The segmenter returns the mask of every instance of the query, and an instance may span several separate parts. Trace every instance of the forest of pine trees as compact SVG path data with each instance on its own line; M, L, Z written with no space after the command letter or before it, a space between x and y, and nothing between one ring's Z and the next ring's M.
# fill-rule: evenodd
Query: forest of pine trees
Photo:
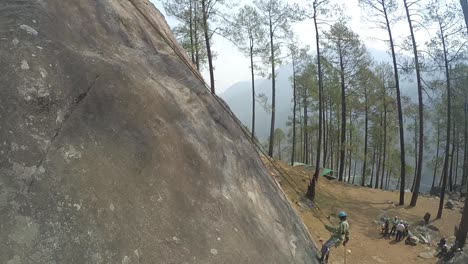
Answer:
M441 197L438 218L442 217L445 191L466 191L468 176L468 37L463 8L468 9L461 0L359 0L360 9L365 15L362 20L383 32L391 63L375 62L362 38L347 25L348 17L336 0L305 0L303 5L290 4L285 0L254 0L252 4L243 5L231 0L168 0L163 3L167 14L176 18L180 24L173 29L180 42L198 69L209 67L211 91L215 93L213 55L222 56L212 49L212 36L216 33L231 41L248 58L251 77L252 137L255 137L255 102L258 98L255 89L255 77L266 76L271 82L271 94L267 94L271 116L270 136L267 145L269 155L291 163L298 162L310 164L316 168L306 195L313 200L315 195L315 185L321 168L330 168L339 181L381 189L396 189L400 191L400 205L407 204L416 207L423 177L433 183L427 189ZM278 67L286 63L293 65L293 73L290 79L293 90L293 102L287 131L281 131L275 122L275 91L285 87L277 87L275 81ZM308 19L311 33L316 41L306 46L296 40L292 27L294 23ZM411 80L412 98L401 94L402 79ZM409 33L407 38L395 37L396 25L402 21ZM416 38L420 31L428 32L429 38L423 40ZM404 201L404 194L409 189L413 194L411 201Z

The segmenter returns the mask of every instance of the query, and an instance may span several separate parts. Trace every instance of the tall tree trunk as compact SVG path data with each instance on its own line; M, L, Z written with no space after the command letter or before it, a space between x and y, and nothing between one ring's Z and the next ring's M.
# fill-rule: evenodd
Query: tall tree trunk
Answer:
M455 180L454 183L456 187L458 182L458 177L459 159L459 130L457 126L457 130L456 143L456 152L455 157L456 155L455 163L455 168L454 166L455 173L454 171L455 176Z
M390 169L391 168L387 167L386 178L385 190L389 190L390 178Z
M319 85L318 86L318 99L319 103L318 110L318 114L319 118L318 123L318 138L316 152L315 169L314 174L314 178L318 179L320 168L321 151L322 139L322 133L324 133L322 117L323 101L323 86L322 71L321 64L320 43L320 39L317 21L317 6L315 6L316 3L314 2L314 23L316 35L316 43L317 69Z
M350 145L348 153L349 153L348 162L348 172L347 183L350 183L352 166L352 149L351 145L353 141L352 140L352 130L353 126L352 121L352 109L350 109L349 116L349 122L350 120L349 127L349 145Z
M339 162L340 160L339 169L339 175L338 179L339 181L343 181L344 168L345 158L346 152L345 154L346 144L346 114L347 116L346 107L346 88L344 76L344 68L343 57L341 53L341 47L339 47L340 67L341 90L341 107L342 105L341 114L341 132L340 153L340 157Z
M292 146L291 165L292 166L293 166L295 158L296 135L296 107L297 103L296 92L296 71L295 60L293 57L293 122L293 132L292 139L293 137Z
M436 150L435 165L433 179L432 183L431 190L433 190L435 182L437 170L438 170L439 160L439 156L440 138L440 121L441 120L437 119L437 146Z
M250 56L251 72L251 76L252 96L252 125L251 136L253 140L255 137L255 83L254 66L253 55L254 43L253 39L250 39ZM293 110L293 126L294 128L295 117L295 113ZM293 128L293 143L295 138L295 132ZM293 80L294 78L294 90L295 88L295 72L292 74L294 75ZM293 154L294 152L294 142L293 144ZM295 106L295 102L294 102L294 108Z
M449 188L450 192L453 192L454 188L453 177L453 164L454 160L455 144L455 126L453 126L452 135L452 148L450 156L449 179Z
M330 152L330 160L329 162L331 167L333 167L333 165L335 162L334 157L335 153L335 149L333 148L335 145L335 141L336 137L335 132L335 123L332 121L337 119L333 117L333 103L331 97L331 95L329 99L330 101L329 109L330 108L329 116L328 121L329 119L329 131L328 138L330 142L330 148L328 152Z
M363 163L362 174L361 185L364 186L365 186L366 177L366 173L367 167L366 169L367 161L368 141L368 120L369 122L368 113L368 98L367 89L368 88L364 87L365 107L365 127L364 146L364 159Z
M468 198L465 198L463 214L459 225L459 229L456 238L457 236L457 241L459 241L462 248L464 246L466 241L468 230ZM468 190L466 190L467 191L468 193Z
M352 183L354 186L355 182L356 170L357 165L357 161L356 158L354 162L353 177Z
M329 119L328 128L328 136L330 144L329 147L329 155L328 166L331 166L333 169L334 157L334 152L335 152L333 147L335 144L335 140L334 129L335 129L333 120L335 120L333 116L333 105L331 100L331 96L329 96L329 114L328 121Z
M437 215L437 219L441 219L442 215L443 205L444 207L444 201L447 184L447 176L448 158L447 154L444 158L444 164L441 178L442 180L441 194L440 195L439 206ZM447 146L449 145L448 143Z
M387 109L386 98L386 94L384 94L384 123L383 128L384 132L383 141L383 152L382 171L381 180L380 189L383 189L384 177L385 169L386 157L387 151L386 153L387 139Z
M372 162L371 165L372 163L371 172L371 177L370 186L372 189L374 177L375 164L376 156L376 150L374 147L373 152Z
M310 155L309 159L309 163L312 164L315 159L315 153L313 149L314 144L316 144L317 140L316 136L317 137L318 136L316 131L315 131L311 133L310 132L309 149ZM315 137L315 141L314 139Z
M376 172L375 177L376 179L374 188L377 189L379 188L380 170L382 157L382 147L383 143L381 139L382 139L382 131L379 131L378 157L377 164ZM380 127L382 130L383 124L383 113L381 113L380 116Z
M195 1L194 4L194 36L195 54L195 63L198 71L199 69L200 71L200 67L199 42L198 23L198 7L197 5L198 1Z
M314 175L311 182L309 183L308 188L306 195L309 199L310 198L313 202L315 198L315 193L316 183L318 179L320 168L321 149L322 139L322 133L325 133L325 129L323 129L322 120L323 98L323 84L321 64L320 43L320 39L317 20L317 9L316 2L314 2L314 24L316 36L316 43L317 65L317 69L319 85L318 89L319 111L318 137L316 158ZM325 163L326 151L326 147L324 147L324 161Z
M196 63L195 58L194 42L194 38L193 33L194 33L193 26L193 0L189 0L189 10L190 8L189 15L189 31L190 39L190 52L192 63L194 64Z
M397 97L398 115L399 124L400 146L400 173L401 181L400 190L399 205L404 205L405 195L405 174L406 170L405 155L404 132L403 114L401 100L399 80L397 63L392 33L388 17L387 10L386 6L384 4L383 8L386 21L387 30L389 37L389 41L391 50L395 81L395 85Z
M328 102L329 102L328 105L328 130L327 135L329 143L328 150L328 155L327 166L331 167L332 171L333 169L333 162L334 164L333 158L334 150L333 148L335 136L333 134L333 125L332 106L332 102L330 97L329 95Z
M336 114L337 118L336 116L337 123L338 133L336 144L336 149L335 162L335 166L339 173L340 166L341 148L342 150L341 145L342 142L341 137L341 129L339 116L341 112L337 111Z
M468 194L468 185L466 186L468 175L468 146L467 139L468 141L468 102L465 100L464 111L464 153L463 171L462 182L462 187L467 188L467 189L463 190ZM459 230L457 236L457 240L461 243L462 247L466 241L468 230L468 197L465 197L464 209L460 223ZM466 15L468 12L468 1L465 3L466 7ZM467 20L467 27L468 25L468 15L464 16Z
M401 188L400 183L401 177L398 177L396 188L398 191L398 188Z
M299 140L300 138L299 144L300 148L298 148L299 150L299 155L301 163L302 161L302 153L304 149L302 147L302 142L304 139L302 135L303 130L302 127L302 110L301 112L302 106L301 101L298 97L297 99L298 104L297 108L299 113Z
M332 139L331 138L330 147L330 167L332 171L335 171L334 162L334 145L335 141Z
M424 137L424 120L423 114L424 110L423 99L423 95L421 79L419 60L416 42L413 30L412 22L409 11L407 0L404 0L405 7L409 26L410 30L412 43L415 62L416 75L417 79L418 93L418 99L419 121L419 142L418 160L416 178L416 182L411 201L409 206L416 206L417 201L419 194L421 178L422 168L423 155Z
M304 87L303 96L303 100L304 120L304 154L303 161L305 164L309 164L309 142L308 123L308 114L307 89L308 88Z
M299 135L300 142L299 143L299 148L298 146L299 151L298 155L300 159L301 163L302 162L303 148L302 146L303 142L303 132L302 125L303 127L302 118L302 112L301 110L302 106L301 101L298 97L297 99L298 99L299 124L300 125L299 130L300 134Z
M313 136L314 134L312 128L310 128L311 130L309 134L308 145L308 150L309 154L308 155L308 159L309 163L308 163L309 165L311 161L312 161L314 156L313 155L312 147L313 141Z
M330 141L329 137L329 133L328 128L329 130L328 119L328 112L327 110L329 105L325 104L327 102L323 100L323 93L322 96L322 100L324 101L323 108L323 115L324 135L324 139L323 144L324 145L323 158L322 167L326 167L326 166L328 159L328 155L329 141Z
M467 102L465 98L464 113L464 151L463 166L462 185L463 187L466 183L467 185L468 175L468 127L468 100Z
M417 117L415 117L414 124L415 128L414 129L414 138L415 160L415 168L413 177L413 181L411 189L411 192L414 192L416 182L417 178L418 160L418 145L417 126Z
M274 143L273 138L275 127L275 106L276 100L275 95L276 97L275 81L276 77L275 72L275 58L274 49L273 26L270 14L269 20L269 24L270 44L270 50L271 54L270 55L271 64L272 92L272 101L270 131L270 135L269 150L268 154L272 157L273 153L273 145Z
M376 182L375 180L374 188L377 189L379 188L380 174L380 170L382 157L381 144L379 147L378 153L376 158L377 160L376 168L374 172L375 172L375 176Z
M443 177L443 172L442 170L441 177L439 177L439 182L438 187L441 188L442 187ZM443 155L445 158L445 151ZM443 168L443 163L442 166Z
M443 169L443 180L442 189L440 197L439 209L438 210L437 217L439 220L442 216L442 213L444 204L445 192L447 179L448 167L448 163L450 147L450 139L451 117L451 94L450 79L450 75L449 62L447 56L447 49L446 49L444 33L440 21L439 24L440 29L442 38L441 39L443 47L444 58L445 70L446 79L447 97L447 125L446 138L445 157Z
M208 17L208 8L206 5L206 0L201 0L202 8L203 12L203 21L205 41L207 53L209 69L210 77L210 83L211 91L214 95L215 93L214 70L212 58L212 54L211 47L209 32Z

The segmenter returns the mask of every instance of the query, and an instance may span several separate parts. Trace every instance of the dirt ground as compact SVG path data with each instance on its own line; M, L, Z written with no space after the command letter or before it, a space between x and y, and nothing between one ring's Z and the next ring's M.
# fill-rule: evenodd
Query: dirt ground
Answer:
M348 264L361 264L387 263L391 264L436 263L436 258L427 259L421 258L418 254L433 250L441 235L449 237L453 236L455 226L459 223L461 216L458 208L453 210L445 209L441 220L434 220L440 199L434 197L420 196L417 206L413 208L406 206L397 206L399 197L398 192L385 191L348 185L337 181L330 181L323 177L319 179L317 190L316 202L318 208L312 210L301 197L305 193L312 170L301 167L291 167L281 162L276 162L277 166L288 173L289 177L283 178L269 162L265 162L272 176L277 180L308 228L318 247L330 237L329 233L325 228L325 224L330 225L330 221L336 225L339 221L332 216L343 210L347 212L349 216L351 239L346 248L346 257L344 247L334 248L330 257L330 263L335 264L345 263L345 256ZM396 242L392 239L383 239L380 234L380 226L373 221L378 219L382 212L386 212L387 216L397 216L410 222L410 230L415 227L427 211L432 215L431 220L432 224L440 229L439 235L433 236L431 245L419 244L415 246L406 245L402 242ZM412 195L408 193L404 199L407 205Z

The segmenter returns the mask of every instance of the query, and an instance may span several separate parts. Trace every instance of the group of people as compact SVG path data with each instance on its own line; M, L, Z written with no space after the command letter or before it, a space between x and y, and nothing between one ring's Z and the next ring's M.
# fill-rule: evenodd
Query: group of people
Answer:
M333 232L331 237L322 247L320 261L327 264L331 248L340 246L341 244L345 247L349 240L349 225L347 221L347 216L346 212L340 212L338 215L340 222L338 226ZM381 229L381 233L384 238L391 238L395 235L395 241L401 241L405 237L407 237L405 243L409 241L412 235L409 231L409 224L407 221L400 219L397 215L393 218L385 218ZM436 256L441 259L447 260L453 257L456 252L461 250L460 249L458 241L455 241L454 245L449 249L446 238L444 236L440 241L438 245L439 250L440 250ZM426 214L424 218L426 224L429 220L429 219Z
M401 241L404 237L408 236L409 232L408 227L409 229L409 223L406 221L401 219L400 220L398 216L393 217L395 218L385 218L384 220L384 224L382 224L381 233L382 234L384 238L391 238L394 234L395 236L395 240L397 241ZM390 228L391 225L391 230Z

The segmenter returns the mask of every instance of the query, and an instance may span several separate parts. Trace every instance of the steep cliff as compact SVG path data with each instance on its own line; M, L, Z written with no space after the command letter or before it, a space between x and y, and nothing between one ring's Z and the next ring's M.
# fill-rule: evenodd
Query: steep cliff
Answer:
M315 251L303 225L266 171L258 156L239 128L197 77L198 73L188 64L161 14L146 0L1 0L0 5L0 211L0 263L306 263L315 263Z

